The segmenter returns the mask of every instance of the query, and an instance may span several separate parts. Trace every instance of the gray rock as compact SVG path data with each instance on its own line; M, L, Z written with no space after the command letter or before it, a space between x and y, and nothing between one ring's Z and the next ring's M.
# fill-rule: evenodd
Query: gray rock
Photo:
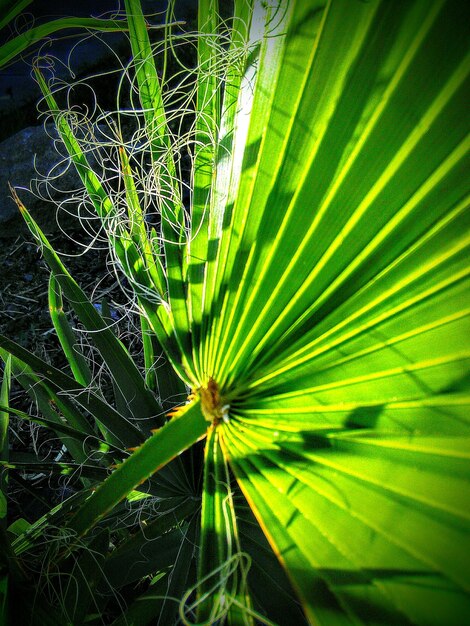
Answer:
M58 137L52 125L48 125L45 130L43 126L26 128L0 143L0 236L11 230L12 223L19 219L19 213L15 203L11 198L8 183L17 188L18 193L25 205L34 215L39 215L41 223L49 223L55 219L56 203L64 200L68 190L80 188L80 182L73 166L69 167L66 159L58 153L54 146L54 138ZM55 178L52 184L44 185L45 176L52 174Z

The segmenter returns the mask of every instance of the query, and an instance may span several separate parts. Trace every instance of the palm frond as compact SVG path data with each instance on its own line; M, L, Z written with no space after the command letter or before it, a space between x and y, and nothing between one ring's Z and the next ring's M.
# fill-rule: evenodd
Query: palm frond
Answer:
M461 624L470 613L470 504L466 494L470 480L469 355L465 340L470 331L469 266L468 124L465 110L470 66L465 8L457 1L371 2L236 1L228 35L212 1L200 5L192 153L194 165L190 224L186 224L163 91L139 2L126 2L150 164L160 172L163 187L156 247L139 203L139 178L133 176L127 151L120 147L129 223L109 232L116 257L135 288L148 331L153 331L181 380L193 388L187 405L124 461L76 511L68 527L83 536L131 491L185 449L207 435L198 582L183 602L198 590L200 619L210 618L212 606L222 598L220 585L210 590L212 572L222 572L234 544L240 554L239 518L231 489L231 472L299 597L308 620L315 624ZM38 75L42 90L104 227L116 206L91 168L43 78ZM250 599L242 574L229 594L234 602L218 618L238 625L269 618L270 608ZM152 610L165 611L159 597L167 572L163 563L154 587L128 611L146 623ZM71 383L62 373L40 367L34 357L2 338L0 345L64 390ZM41 236L55 276L69 300L72 285ZM187 581L179 560L174 569L174 593L180 593ZM264 552L251 542L254 573L260 570ZM184 519L184 532L195 538L194 521ZM256 576L247 577L256 600ZM146 345L146 360L151 361L152 345Z

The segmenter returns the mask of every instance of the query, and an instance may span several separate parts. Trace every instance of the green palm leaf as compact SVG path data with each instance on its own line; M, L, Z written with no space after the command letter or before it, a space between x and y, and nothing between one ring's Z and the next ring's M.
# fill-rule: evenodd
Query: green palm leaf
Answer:
M165 262L155 261L154 276L123 261L122 249L142 250L142 262L154 262L137 202L138 190L125 151L122 155L129 214L139 220L138 228L110 234L118 258L134 283L154 292L158 308L141 301L148 325L157 335L181 379L194 385L189 404L125 460L77 510L68 526L81 536L98 523L113 506L182 450L207 436L199 564L201 617L208 617L221 589L207 599L207 574L220 571L230 558L228 544L238 541L238 522L229 488L231 470L256 518L298 594L307 617L313 624L461 624L470 613L470 502L466 495L470 482L469 352L464 343L470 329L469 269L468 124L465 114L470 64L465 9L455 0L400 2L319 1L235 2L235 21L225 47L226 65L219 84L201 70L217 67L218 54L210 42L221 30L214 3L201 3L198 82L196 110L192 219L183 253L184 224L162 92L139 2L125 2L152 166L159 157L172 201L160 207L162 222L159 237ZM62 135L97 204L98 215L114 205L89 168L71 130L62 123ZM220 618L236 624L249 623L255 612L243 587L233 590L240 612L227 610ZM2 338L1 345L30 365L35 359ZM159 599L150 592L141 606L146 621ZM60 126L58 107L43 80L43 91ZM175 565L175 590L185 577ZM255 547L251 557L262 559L262 551ZM129 614L141 614L137 603Z
M468 561L470 508L464 497L470 477L468 402L468 354L463 341L469 330L467 186L463 174L467 165L468 129L463 112L469 65L463 28L459 33L458 7L454 3L370 4L332 2L320 17L309 3L289 3L285 14L287 34L276 41L278 58L262 49L252 113L230 230L227 260L216 268L222 306L208 323L212 339L207 372L219 385L219 393L230 406L230 422L220 426L224 448L246 497L303 600L307 614L314 623L350 623L387 616L387 623L458 623L470 610ZM269 97L261 87L271 62L275 73ZM268 125L258 128L258 106ZM256 144L256 159L248 151Z
M462 546L468 550L469 507L463 499L469 478L468 434L468 353L462 341L468 332L468 200L464 172L468 164L467 125L463 114L469 67L464 29L459 29L459 8L454 4L330 3L323 11L309 3L291 2L272 18L271 33L262 41L259 66L251 71L252 99L233 118L232 160L220 160L216 175L233 184L224 217L226 228L213 243L217 252L205 261L206 318L198 356L201 390L208 389L207 413L219 427L222 444L246 497L303 600L306 612L315 623L348 623L386 614L390 622L457 623L470 609L467 584L469 573ZM218 194L211 193L209 214L218 219ZM249 130L239 120L251 110Z

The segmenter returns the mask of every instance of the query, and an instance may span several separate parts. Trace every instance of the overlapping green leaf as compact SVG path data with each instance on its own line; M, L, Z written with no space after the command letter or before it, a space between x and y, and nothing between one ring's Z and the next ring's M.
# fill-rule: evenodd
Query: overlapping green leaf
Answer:
M174 335L184 358L190 351L190 338L188 334L188 313L185 302L182 262L182 242L184 230L184 217L179 180L176 177L176 170L162 97L162 91L142 10L138 0L126 0L126 4L131 44L134 57L136 78L139 86L139 95L146 122L146 128L150 144L150 152L154 167L159 169L158 183L161 187L159 198L159 207L162 219L162 242L165 255L165 267L167 279L167 287ZM185 359L186 369L192 373L192 362Z
M172 459L204 436L208 427L201 410L199 402L194 402L181 409L179 415L160 428L149 438L127 459L123 462L95 492L77 512L69 524L71 529L80 535L87 531L129 493Z
M42 246L43 253L54 275L55 279L75 309L80 319L91 335L109 369L116 384L122 396L126 399L128 416L134 416L142 418L158 416L160 408L154 396L146 389L141 375L122 343L115 337L112 331L76 282L71 276L43 233L16 196L17 200L29 227ZM73 352L73 345L68 347ZM78 357L74 357L74 364Z
M2 358L9 353L16 357L19 363L25 363L31 371L45 379L56 394L65 393L65 397L69 393L73 394L74 400L85 409L95 416L97 422L102 423L105 429L119 441L128 445L133 445L141 443L144 437L141 431L94 392L82 386L74 379L61 371L5 337L0 336L0 347Z

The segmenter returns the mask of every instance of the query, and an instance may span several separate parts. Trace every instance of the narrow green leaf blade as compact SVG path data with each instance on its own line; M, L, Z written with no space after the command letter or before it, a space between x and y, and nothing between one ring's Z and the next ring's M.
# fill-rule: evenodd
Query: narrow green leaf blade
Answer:
M116 221L117 227L116 231L107 230L114 251L125 274L135 290L147 314L151 311L152 324L161 344L171 353L171 347L167 345L170 340L171 328L169 324L169 313L163 299L167 295L157 292L151 278L156 279L153 269L149 271L124 221L118 218L116 208L102 181L95 173L88 162L87 158L66 118L61 113L53 94L40 70L35 66L35 75L48 106L54 117L57 129L79 175L93 205L105 228L107 228L107 221L112 218ZM12 191L16 201L15 191Z
M9 439L8 435L9 421L9 406L11 382L11 356L9 355L4 362L2 381L0 388L0 461L4 462L8 462L9 458ZM7 502L7 497L8 477L6 468L2 467L0 470L0 529L3 530L6 528Z
M96 421L101 423L127 447L141 443L144 435L129 421L115 410L101 398L87 388L83 387L73 378L65 374L60 370L52 366L4 336L0 335L0 344L3 354L10 353L29 367L35 373L44 377L53 389L71 394L76 402L91 413Z
M64 590L63 610L70 623L77 625L87 623L85 619L89 611L93 612L97 610L93 603L94 593L103 578L105 573L103 567L110 543L110 534L109 529L103 529L90 540L89 544L85 546L75 562L67 584Z
M250 614L251 604L247 588L247 569L246 555L241 552L227 463L220 446L218 428L211 427L206 442L204 462L204 477L201 522L201 533L198 576L199 580L197 610L197 622L202 623L215 623L220 620L228 619L234 626L240 624L254 624Z
M133 489L148 478L178 454L204 436L207 428L207 423L202 413L199 402L193 402L182 409L179 415L170 421L142 444L129 458L116 469L113 473L96 491L74 516L70 522L70 528L80 535L84 534Z
M168 293L171 310L172 323L176 338L185 362L186 369L192 374L193 366L191 356L191 338L188 332L189 324L185 298L185 287L183 279L182 241L185 230L180 184L176 174L171 142L162 96L161 87L145 22L139 0L125 0L129 31L141 104L146 121L146 127L151 146L151 155L154 167L158 169L158 184L161 189L159 196L159 208L161 215L162 242L165 253Z
M0 388L0 402L5 408L0 411L0 453L4 459L8 449L7 440L8 427L9 421L8 411L11 382L11 357L9 356L5 359L3 371L2 382Z
M65 29L81 29L95 31L102 31L117 32L127 30L127 24L125 20L114 20L93 18L75 17L63 18L50 21L29 29L0 46L0 67L5 65L31 46L52 34L56 33ZM23 1L19 7L15 7L13 11L9 12L0 22L2 25L9 22L17 13L29 3Z
M41 245L44 256L53 273L55 278L83 324L90 333L92 338L116 383L127 402L128 416L141 418L158 416L160 412L160 407L153 395L145 386L144 380L125 347L116 337L77 283L71 276L39 227L16 195L14 196L28 226Z
M92 374L86 360L77 348L77 340L63 310L63 302L61 288L53 273L49 280L49 308L52 321L63 350L68 362L77 381L84 386L90 385L92 378Z
M88 432L82 431L61 422L57 422L43 417L31 416L21 410L10 408L10 412L16 416L26 421L31 422L50 429L55 432L66 436L62 440L65 444L71 453L69 440L84 443L88 446L99 450L105 453L112 451L122 456L122 449L115 447L99 437ZM77 461L85 461L88 457L83 451L83 455L73 455ZM4 410L8 408L0 403L0 410Z
M217 35L219 31L218 4L216 0L205 0L198 3L197 77L196 82L196 112L192 176L193 192L191 206L191 229L187 252L188 258L188 268L187 279L189 284L188 297L188 306L194 344L200 343L202 317L202 298L206 260L208 251L208 229L210 212L209 210L213 184L217 129L220 123L220 90L218 82L222 80L217 65L220 54Z
M14 19L24 8L30 4L34 0L1 0L0 3L1 18L0 19L0 29L7 25L11 23Z

